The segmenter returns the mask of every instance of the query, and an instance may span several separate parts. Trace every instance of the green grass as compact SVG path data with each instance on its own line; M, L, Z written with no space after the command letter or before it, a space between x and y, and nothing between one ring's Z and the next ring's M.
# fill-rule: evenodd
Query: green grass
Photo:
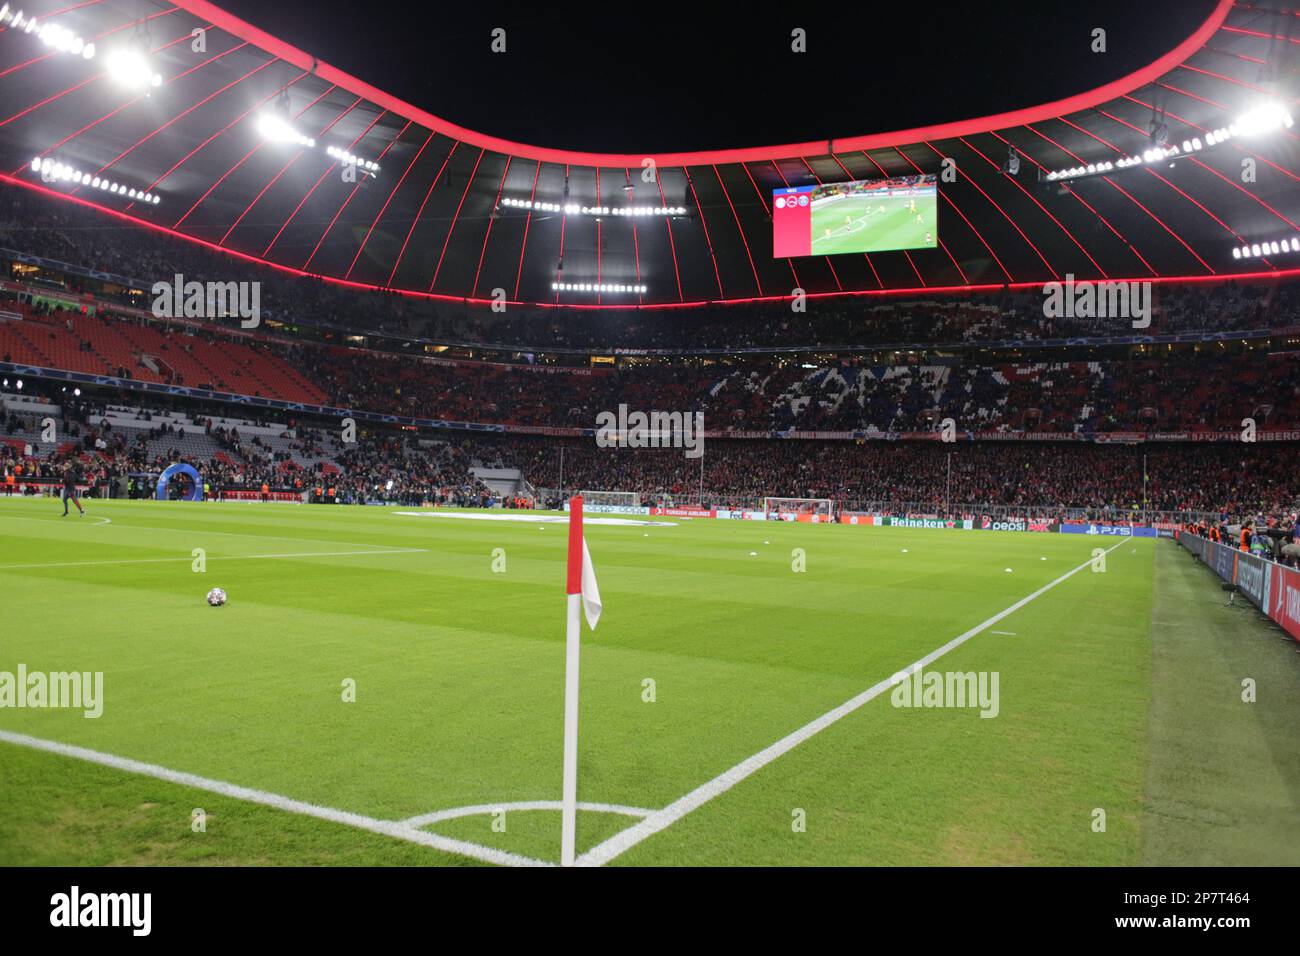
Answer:
M812 239L811 254L818 255L937 247L937 201L934 197L916 200L917 213L909 212L909 200L899 197L878 197L850 196L813 208L811 218ZM883 214L877 211L880 206L886 207ZM917 223L917 215L923 218Z
M1151 752L1143 862L1152 865L1295 865L1300 859L1300 721L1300 646L1239 596L1235 607L1228 609L1215 577L1186 553L1170 548L1161 555L1152 617L1154 689L1150 726ZM1255 681L1256 702L1243 701L1243 680Z
M401 516L398 509L89 501L90 517L63 519L52 501L0 501L0 669L104 671L106 706L97 721L67 710L0 709L0 730L67 743L386 821L452 808L560 797L565 527ZM1257 783L1234 773L1196 797L1239 821L1210 851L1175 816L1153 817L1186 782L1156 773L1187 740L1188 717L1217 719L1211 700L1173 694L1177 674L1153 685L1167 656L1181 676L1227 642L1200 638L1186 655L1167 655L1160 602L1189 603L1153 585L1153 570L1184 557L1171 543L1126 542L1109 555L1107 574L1081 572L992 627L930 668L1000 673L1000 715L982 720L974 709L899 709L882 695L617 859L616 864L1122 864L1239 857L1232 836L1260 845L1260 862L1297 861L1293 825L1276 819L1295 786L1294 751L1286 748L1300 705L1295 695L1256 704L1250 753L1206 755L1212 773L1229 756L1248 765L1272 753L1272 784L1252 803L1239 802ZM675 527L588 527L606 609L597 633L583 636L580 799L657 810L1087 560L1096 540L1075 536L685 520ZM0 864L465 864L463 856L0 741ZM508 811L502 833L485 814L432 824L431 832L548 861L558 858L558 812ZM580 812L580 851L630 825L630 818ZM1178 585L1212 600L1218 591L1203 568ZM230 592L226 608L207 608L202 597L214 585ZM209 812L207 833L190 832L193 808ZM806 549L807 572L791 572L791 549ZM191 570L193 548L206 549L206 573ZM506 573L492 572L493 548L506 550ZM1092 832L1094 809L1106 810L1106 833ZM356 681L357 702L342 701L343 680ZM656 702L642 701L645 679L655 681ZM806 814L806 833L791 829L795 810ZM420 548L386 555L325 553Z

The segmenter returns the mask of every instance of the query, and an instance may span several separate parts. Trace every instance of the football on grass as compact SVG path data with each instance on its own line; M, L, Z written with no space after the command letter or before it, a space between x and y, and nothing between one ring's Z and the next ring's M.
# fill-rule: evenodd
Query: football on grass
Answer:
M207 593L206 600L209 605L215 607L220 606L225 604L227 600L226 592L220 588L213 588Z

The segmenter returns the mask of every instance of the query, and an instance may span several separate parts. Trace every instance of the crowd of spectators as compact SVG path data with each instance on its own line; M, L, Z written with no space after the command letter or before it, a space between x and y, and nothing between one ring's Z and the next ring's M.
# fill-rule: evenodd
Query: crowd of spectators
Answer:
M601 369L545 369L485 363L453 363L338 348L304 349L295 358L306 375L330 394L335 405L420 418L492 424L592 428L599 413L625 404L631 409L700 412L711 431L847 431L926 432L950 417L958 430L982 432L1112 432L1240 429L1243 418L1252 418L1262 430L1300 427L1300 359L1297 355L1189 349L1155 358L878 366L851 359L824 365L774 359L733 364L674 363Z
M517 365L460 361L287 340L279 333L236 339L216 328L199 337L227 353L264 349L342 408L438 420L509 426L592 429L599 414L620 408L704 414L705 429L719 433L849 432L875 435L935 432L950 418L958 433L1112 436L1118 433L1237 432L1248 421L1262 431L1300 430L1300 359L1284 349L1203 342L1155 352L1090 351L1084 346L1026 351L1014 360L995 361L972 350L871 361L863 356L883 345L971 344L1134 334L1127 320L1048 317L1040 294L1024 293L904 301L868 298L813 301L800 313L785 304L717 306L686 310L599 312L510 308L504 314L346 288L282 274L16 189L0 189L0 246L137 279L141 288L181 272L187 279L261 281L263 327L313 325L452 343L500 345L516 352ZM152 474L187 456L181 440L189 433L210 439L210 453L195 463L215 488L287 488L344 501L481 502L487 491L470 473L470 463L518 468L535 487L636 490L650 500L751 506L765 496L817 497L893 510L952 508L961 503L1043 513L1066 507L1109 516L1142 509L1270 516L1276 525L1295 505L1289 444L1155 441L1140 446L1074 441L883 441L710 438L703 459L687 459L680 451L597 447L587 438L380 431L341 444L334 424L281 418L280 442L213 422L231 410L187 404L188 422L169 419L147 429L115 429L91 399L63 401L59 449L27 456L37 423L14 415L0 418L0 461L7 475L52 476L72 457L99 479ZM1156 286L1152 322L1142 333L1197 333L1292 328L1300 311L1300 285ZM778 347L807 349L803 358L697 356L613 366L565 367L531 361L546 350L731 350ZM108 294L101 281L63 271L60 289ZM170 330L160 351L190 350L192 333ZM97 346L70 320L79 340L68 361ZM85 334L110 334L117 316ZM214 387L239 391L241 385L214 380Z
M718 438L706 440L702 457L690 459L682 448L601 447L590 438L446 431L424 436L405 430L374 430L348 443L334 424L308 423L265 413L241 429L215 421L210 408L192 407L178 425L176 403L134 409L134 417L148 428L113 427L105 406L91 399L62 400L58 447L39 446L40 417L10 414L0 417L0 468L5 476L54 478L70 460L92 481L128 480L143 495L152 491L152 477L179 460L195 464L214 492L268 488L332 500L477 505L485 502L489 491L471 472L471 465L517 469L530 485L556 495L584 489L637 492L645 504L700 503L710 507L755 508L768 496L828 498L840 509L967 516L981 509L1049 521L1068 512L1105 520L1153 512L1233 515L1239 520L1281 521L1297 509L1297 495L1288 443L1239 441L1108 443L1075 440L1029 441L839 440ZM182 451L185 434L206 436L219 450L198 461ZM285 442L270 443L261 433L278 431Z
M1215 442L1124 445L1064 441L1042 442L985 441L945 443L934 441L717 440L706 443L703 458L688 460L680 449L598 448L590 440L498 436L478 441L499 443L499 455L518 464L536 487L636 491L653 501L700 501L719 507L753 506L766 496L829 498L843 506L895 511L936 510L960 504L1018 509L1025 514L1048 514L1061 507L1117 515L1139 510L1174 512L1215 511L1280 513L1296 507L1297 493L1292 460L1268 443Z
M41 441L42 417L9 413L0 417L0 478L55 479L69 461L74 462L90 486L122 482L112 493L134 497L151 497L157 476L170 465L182 462L195 466L214 498L230 492L286 491L316 499L355 503L378 500L417 505L430 504L482 505L490 491L470 473L471 460L455 440L420 439L407 433L358 434L355 441L345 441L341 432L288 420L275 424L285 442L275 449L258 434L241 434L238 426L222 426L205 412L194 412L180 425L156 406L131 409L137 423L153 423L143 428L116 428L109 419L107 405L63 396L53 447ZM202 457L185 452L184 436L207 436L217 451ZM273 422L255 418L246 424L265 428Z
M1300 513L1293 511L1280 513L1252 512L1233 514L1225 512L1217 516L1208 516L1186 523L1183 530L1221 544L1247 551L1293 567L1300 567Z
M917 358L906 364L875 364L863 358L809 361L772 357L716 361L695 359L589 368L444 360L336 346L222 338L217 332L190 335L174 330L151 340L159 361L202 345L209 364L224 360L227 376L251 367L255 349L293 377L226 380L216 371L195 382L169 381L297 402L320 402L344 408L429 419L512 425L590 428L599 413L625 404L632 408L704 413L710 431L929 431L946 418L968 431L1092 432L1236 429L1249 417L1261 428L1292 429L1300 424L1300 353L1214 344L1089 359L1088 354L1058 350L1014 361L980 360L977 355ZM0 360L13 361L5 336L11 329L37 344L47 340L50 316L0 325ZM82 318L74 326L80 334L126 335L117 317ZM63 354L71 370L101 374L112 369L94 354L83 363L76 352ZM310 382L310 399L296 382Z

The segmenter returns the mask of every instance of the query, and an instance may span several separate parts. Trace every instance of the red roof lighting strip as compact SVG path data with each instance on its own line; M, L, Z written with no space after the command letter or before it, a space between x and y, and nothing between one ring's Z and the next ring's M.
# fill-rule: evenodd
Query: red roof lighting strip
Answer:
M1110 278L1106 272L1089 252L1060 220L1054 215L1014 177L1005 177L1018 189L1038 207L1040 211L1047 215L1084 254L1103 278ZM972 144L963 139L962 143L972 150L996 170L1001 167Z
M322 233L312 251L304 263L303 270L307 268L318 252L325 239L360 188L364 180L359 178L337 211L326 228ZM389 142L379 156L379 160L384 159L389 151L401 138L412 124L408 120ZM348 285L349 280L343 279L338 281Z
M1056 275L1057 271L1020 227L984 189L971 177L964 177L965 181L970 183L1007 221L1037 255L1047 268L1049 274ZM947 158L935 147L929 141L924 144L942 158Z
M641 271L639 255L639 244L638 229L636 217L632 217L632 222L634 250L635 277L637 285L641 285ZM630 168L624 168L625 176L627 183L631 182ZM638 292L638 301L644 303L644 294Z
M444 241L437 265L427 291L432 292L433 288L436 283L442 263L465 200L483 157L486 153L486 149L481 149L475 163L474 168L467 179L465 187Z
M1247 241L1217 215L1202 203L1156 171L1148 165L1143 165L1143 169L1196 207L1240 242ZM1097 113L1136 131L1138 128L1127 122L1099 108Z
M684 301L684 297L681 282L680 270L677 258L670 216L664 216L664 220L668 236L671 254L673 262L679 301ZM661 205L667 206L666 197L664 193L658 167L654 167L654 176L661 198Z
M280 93L281 89L289 89L308 75L308 71L303 71L291 80L268 95L260 101L247 109L224 127L213 133L201 143L193 148L154 181L146 190L152 192L167 178L196 154L220 136L242 121L250 114L264 105ZM132 203L125 208L129 211L136 204Z
M289 225L296 217L298 213L319 187L324 180L336 167L334 162L329 162L320 175L298 203L263 251L261 256L266 257ZM380 110L362 132L349 143L347 150L351 153L385 114Z
M1130 193L1121 186L1110 176L1102 177L1159 225L1187 250L1210 274L1214 274L1215 270L1175 231ZM1118 153L1123 153L1117 147L1065 118L1061 117L1059 121L1070 127L1107 146Z
M771 196L765 196L759 188L750 171L747 164L741 162L740 166L745 172L770 219L772 212L769 201ZM785 260L791 271L793 281L796 288L803 288L794 265L793 258L786 257Z
M1069 193L1091 212L1135 255L1153 276L1160 274L1151 265L1132 242L1107 220L1102 214L1072 188ZM1083 159L1058 142L1032 126L1027 126L1026 129L1043 139L1072 158L1075 162L1085 164ZM1023 150L1021 154L1041 170L1046 169ZM1107 184L1114 188L1114 183L1109 177L1102 177ZM1010 142L999 136L1005 142Z
M710 164L712 168L729 206L741 237L756 285L756 290L759 295L763 295L763 290L746 236L733 202L718 170L716 164Z
M295 276L323 279L327 277L217 245L207 240L171 229L165 226L9 175L0 172L0 182L38 192L48 197L74 203L140 227L195 243L213 251L226 254L247 262ZM1042 290L1044 281L1021 281L920 288L901 288L810 293L805 297L816 299L875 297L894 298L927 294L1001 293L1007 291ZM1111 279L1117 282L1148 282L1161 285L1221 283L1228 281L1276 281L1282 279L1300 279L1300 266L1287 269L1219 274L1215 273L1188 276L1128 277ZM387 291L407 297L474 305L491 306L493 301L449 294L386 288L372 284L333 278L328 280L340 286L361 291ZM741 305L757 303L790 301L794 296L778 295L732 299L704 299L647 305L626 305L619 308L656 311L716 305ZM548 308L557 307L557 303L516 301L511 304ZM604 307L593 304L564 304L562 308L599 310Z
M390 192L382 206L372 221L349 266L344 278L349 280L355 267L378 223L385 213L397 191L405 181L433 137L434 133L430 132Z
M689 170L683 169L691 193L692 199L699 214L710 258L712 262L719 291L719 298L727 298L721 280L720 272L707 224L707 218L698 199Z
M523 236L521 243L514 294L517 300L522 276L522 272L533 211L530 205L526 215ZM536 199L536 190L540 174L541 162L537 160L532 188L530 195L530 204Z
M496 218L489 217L488 226L485 233L471 291L473 295L477 296L478 284L487 247L494 223ZM499 202L513 157L507 157L494 203L494 211Z
M265 145L265 140L260 140L249 150L224 174L203 193L199 198L173 225L172 229L178 229L182 222L217 188L232 174L238 169L255 153ZM308 110L336 88L331 86L295 114L294 118L298 119Z
M398 256L388 278L387 287L391 287L395 275L404 256L412 234L421 217L422 213L443 173L460 144L457 140L452 145L439 170L431 182L417 213L413 219L404 239Z
M144 136L97 170L100 175L156 135L223 93L253 76L276 61L270 58L238 78L217 89L196 103ZM236 51L242 47L235 47L213 58L218 59Z
M223 236L219 244L223 245L230 235L265 194L284 174L296 161L311 150L307 148L299 148L295 154L288 160L247 206ZM318 133L316 139L322 137L348 114L362 101L358 98L340 113Z

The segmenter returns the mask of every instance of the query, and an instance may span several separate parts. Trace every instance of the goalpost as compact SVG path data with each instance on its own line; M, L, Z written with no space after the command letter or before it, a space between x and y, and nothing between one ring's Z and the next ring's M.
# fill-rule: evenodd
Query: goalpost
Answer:
M834 505L831 499L819 498L770 497L766 497L762 500L765 520L807 521L824 523L834 521Z
M638 507L641 503L640 493L631 491L604 491L582 490L577 493L582 496L585 506L617 506Z

